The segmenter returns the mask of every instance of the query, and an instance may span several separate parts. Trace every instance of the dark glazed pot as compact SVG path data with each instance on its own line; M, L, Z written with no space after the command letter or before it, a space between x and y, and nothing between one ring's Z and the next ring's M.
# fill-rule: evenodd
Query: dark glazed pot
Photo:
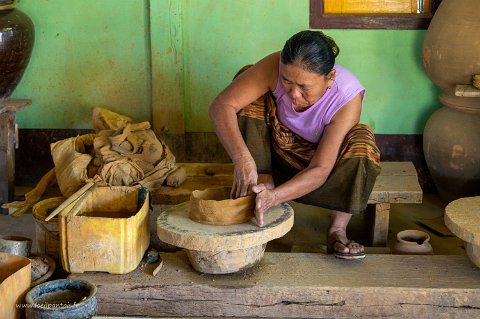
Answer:
M97 313L97 303L96 294L97 290L95 286L89 282L84 280L63 279L59 279L43 283L33 288L26 294L25 299L27 305L26 310L26 318L29 319L88 319Z
M430 172L441 197L448 202L461 197L480 195L480 98L465 97L455 96L455 86L459 84L472 84L472 76L480 73L480 0L464 0L460 2L456 0L443 0L436 12L426 33L423 45L423 63L426 73L430 80L442 90L439 98L443 106L434 112L427 122L424 131L423 145L425 158Z
M4 99L9 97L19 82L29 61L33 47L34 41L34 26L32 20L20 10L15 8L17 0L0 0L0 99Z

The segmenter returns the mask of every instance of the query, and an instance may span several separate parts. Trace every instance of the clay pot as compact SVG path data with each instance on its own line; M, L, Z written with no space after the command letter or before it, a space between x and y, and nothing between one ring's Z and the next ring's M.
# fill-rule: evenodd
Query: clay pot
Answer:
M426 33L423 45L423 63L427 76L441 89L440 100L444 106L434 112L427 122L424 130L423 147L427 165L441 197L448 201L463 197L478 195L480 191L480 133L478 129L480 122L480 99L476 98L455 96L455 85L460 84L472 84L472 76L480 73L480 41L475 40L480 38L480 20L478 16L478 0L464 0L460 6L457 0L443 0L436 12Z
M32 20L20 10L15 8L17 0L0 0L0 92L0 100L9 97L19 82L29 61L34 42L34 26Z
M0 236L0 252L8 253L20 256L27 257L30 255L32 243L32 239L26 237L18 236Z
M392 250L394 254L407 255L429 255L433 254L433 250L431 244L429 243L430 237L427 233L417 230L405 230L397 233L397 241L394 246Z
M220 188L211 188L200 191L200 190L193 191L190 198L190 212L189 217L190 219L199 223L213 225L228 225L241 224L250 221L254 216L255 195L252 195L236 199L230 199L230 187L224 187Z
M96 287L92 284L83 280L59 279L40 284L29 291L25 298L27 304L26 311L26 319L54 319L69 318L84 319L91 318L97 311Z

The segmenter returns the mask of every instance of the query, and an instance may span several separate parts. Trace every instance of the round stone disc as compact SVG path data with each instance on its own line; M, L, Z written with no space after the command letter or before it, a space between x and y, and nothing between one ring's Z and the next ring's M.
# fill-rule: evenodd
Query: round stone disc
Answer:
M480 225L479 221L480 217L480 196L473 197L467 197L455 200L448 204L445 210L445 214L444 218L446 226L457 236L467 242L479 246L480 244Z
M184 202L162 212L157 219L157 235L159 239L169 244L188 249L202 251L219 251L243 249L263 244L274 239L281 237L289 231L293 225L293 210L291 206L286 203L279 205L268 210L264 215L264 227L259 227L252 222L226 226L222 226L210 225L198 223L189 219L190 202Z

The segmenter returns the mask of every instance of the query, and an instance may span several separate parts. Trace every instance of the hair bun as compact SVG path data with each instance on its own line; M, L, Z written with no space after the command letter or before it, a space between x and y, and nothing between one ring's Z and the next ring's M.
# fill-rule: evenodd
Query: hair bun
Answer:
M340 51L339 47L337 45L334 40L330 37L326 35L321 31L319 31L320 34L324 39L330 46L332 50L334 57L337 57Z

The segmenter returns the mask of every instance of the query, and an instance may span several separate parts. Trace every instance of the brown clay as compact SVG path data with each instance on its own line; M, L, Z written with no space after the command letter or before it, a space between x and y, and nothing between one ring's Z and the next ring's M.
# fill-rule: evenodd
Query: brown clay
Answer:
M206 189L202 191L198 190L192 192L190 199L190 212L189 217L190 219L199 223L211 225L228 225L241 224L250 221L254 216L255 195L252 195L236 199L230 199L230 187L223 187L221 188L214 188Z
M167 186L176 187L180 186L187 178L187 174L186 170L184 166L181 166L168 175L165 182Z

